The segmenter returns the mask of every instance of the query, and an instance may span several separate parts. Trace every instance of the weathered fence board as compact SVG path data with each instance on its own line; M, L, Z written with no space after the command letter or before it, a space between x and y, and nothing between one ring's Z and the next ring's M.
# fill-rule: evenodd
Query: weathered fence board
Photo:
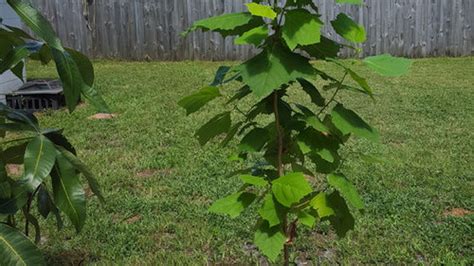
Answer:
M246 58L255 51L246 46L235 46L231 38L224 39L217 34L205 33L192 33L186 39L178 35L196 20L219 14L245 10L243 4L246 0L97 0L35 0L34 3L53 24L66 45L76 48L95 58L179 60L229 60ZM384 53L412 57L474 55L474 0L365 0L366 6L336 5L333 0L315 0L319 5L326 25L342 11L346 12L358 22L365 25L369 39L362 47L362 56ZM329 27L324 27L324 35L341 40ZM343 56L353 56L352 52L348 50L343 52Z

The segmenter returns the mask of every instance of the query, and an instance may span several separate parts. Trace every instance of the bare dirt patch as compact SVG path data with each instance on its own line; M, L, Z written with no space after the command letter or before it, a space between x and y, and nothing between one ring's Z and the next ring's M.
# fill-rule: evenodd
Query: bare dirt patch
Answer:
M90 120L107 120L112 119L118 117L118 115L116 114L99 113L98 113L94 115L93 115L88 118Z
M463 217L469 215L474 214L474 212L466 209L460 208L454 208L452 209L451 209L444 211L443 215L446 217Z

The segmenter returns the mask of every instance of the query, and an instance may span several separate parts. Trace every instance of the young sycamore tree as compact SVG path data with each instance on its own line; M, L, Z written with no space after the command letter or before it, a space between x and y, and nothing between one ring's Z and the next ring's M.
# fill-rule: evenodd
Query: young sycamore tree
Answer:
M223 97L227 100L223 111L197 130L196 135L200 144L204 145L214 138L223 135L222 146L226 145L237 136L240 141L238 159L254 166L239 172L242 186L228 196L215 202L210 208L210 212L236 217L251 205L257 205L258 217L253 242L270 261L275 262L283 252L283 263L288 264L290 259L289 249L294 242L299 225L313 228L317 222L329 221L339 237L345 236L348 231L354 228L354 219L351 212L364 209L364 203L351 181L340 171L342 159L338 151L352 135L374 141L379 141L379 133L338 98L339 93L362 93L373 99L373 92L367 81L352 69L349 63L337 60L338 53L344 47L354 49L354 45L366 42L365 28L342 12L330 24L337 34L344 38L347 44L341 44L321 34L321 30L324 26L317 6L310 0L266 1L255 0L246 5L248 12L226 14L198 21L183 35L198 29L220 33L223 37L236 36L235 45L252 45L258 48L259 53L241 64L233 67L223 66L219 68L212 83L180 101L179 105L186 109L188 115L198 111L212 100ZM399 76L408 72L411 62L406 59L384 55L365 58L362 63L382 76ZM310 64L311 59L325 60L338 66L342 73L339 79L318 68L318 63ZM291 90L300 90L308 95L311 100L310 106L296 101L287 93ZM237 91L223 88L228 82L237 82L242 85ZM335 0L341 4L363 5L363 0ZM325 85L317 88L314 81L321 79ZM250 109L243 110L249 101L255 101ZM254 165L256 157L261 159ZM351 78L354 83L346 83ZM323 94L331 95L324 99Z
M76 156L76 151L59 129L42 129L36 117L24 111L11 109L0 102L0 135L1 141L0 150L0 265L44 265L45 261L41 252L29 238L33 228L36 244L41 238L38 217L55 216L59 230L63 225L63 216L67 217L78 233L83 229L86 218L86 196L80 177L81 173L94 193L103 201L97 181L89 169ZM78 103L82 94L101 112L108 112L108 107L94 88L94 70L88 58L75 50L64 48L48 21L24 0L7 0L7 2L33 32L37 35L40 40L35 39L21 29L2 24L0 18L0 74L10 70L21 79L26 58L40 61L45 64L53 60L62 83L67 107L71 113ZM23 173L19 178L6 170L9 164L23 165ZM24 223L23 232L18 229L20 223ZM33 207L38 210L32 213Z

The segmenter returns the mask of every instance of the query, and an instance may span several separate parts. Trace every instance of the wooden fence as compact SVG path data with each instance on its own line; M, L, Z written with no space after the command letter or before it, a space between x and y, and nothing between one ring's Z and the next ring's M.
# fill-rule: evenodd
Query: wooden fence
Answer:
M78 49L95 58L178 60L225 60L244 59L254 53L251 48L244 46L235 46L231 38L224 39L215 34L198 32L191 34L185 39L178 35L196 20L224 13L242 11L245 0L35 0L34 3L53 24L66 45ZM364 56L385 53L390 53L394 55L412 57L474 55L474 0L365 0L365 6L336 5L333 0L314 0L319 6L326 25L341 11L346 12L357 21L365 26L369 37L367 43L362 46ZM325 27L323 34L341 40L329 27ZM350 51L344 51L342 56L351 56Z

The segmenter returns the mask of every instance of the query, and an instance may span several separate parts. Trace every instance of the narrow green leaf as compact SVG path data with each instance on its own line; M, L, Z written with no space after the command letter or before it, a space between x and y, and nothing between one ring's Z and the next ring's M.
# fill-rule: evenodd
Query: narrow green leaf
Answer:
M286 237L282 229L278 226L270 227L268 223L264 221L260 225L255 233L254 240L255 245L257 246L264 256L265 255L272 262L276 262L277 258L281 253L283 248L286 241Z
M316 15L312 14L308 11L304 9L295 9L287 12L284 25L282 28L282 36L286 42L291 51L293 50L299 45L303 46L308 45L319 43L321 38L321 28L323 24Z
M258 46L268 37L269 31L267 24L262 26L251 29L235 39L234 43L237 45L241 45L252 44L256 46Z
M273 227L282 223L284 219L284 215L287 213L287 209L277 202L272 193L268 193L264 198L262 207L261 208L258 212L263 219L267 221L268 221L270 227Z
M356 208L359 209L364 209L364 205L363 201L354 185L343 175L341 174L331 174L327 177L329 185L338 190L343 197L352 205Z
M298 202L305 196L312 192L312 189L305 177L303 173L291 173L272 181L272 189L273 193L278 201L283 205L287 207L291 207L291 205Z
M186 109L187 115L189 115L199 110L209 102L218 97L221 96L221 95L218 88L209 86L210 87L205 87L201 89L197 92L191 95L184 98L178 102L178 105Z
M92 191L98 198L103 204L105 201L104 197L102 195L99 184L95 176L89 168L78 158L71 152L69 151L65 148L61 146L56 146L56 147L61 153L69 162L69 163L73 165L75 169L82 173L86 179Z
M355 72L349 69L347 69L348 72L353 80L357 82L362 89L369 95L372 96L373 94L373 92L366 79L362 77Z
M298 81L302 87L305 92L310 96L312 102L318 106L323 107L325 104L325 100L319 92L317 88L310 82L304 79L298 79Z
M378 55L380 56L367 57L364 61L365 64L374 71L383 76L395 77L404 75L408 73L412 64L412 60L404 58L394 57L388 54Z
M357 136L365 138L372 141L379 141L379 136L378 132L369 125L361 118L354 112L350 110L345 108L342 104L338 104L333 110L331 114L333 125L338 129L345 135L352 133Z
M27 57L31 54L31 52L26 45L22 46L18 46L11 50L3 59L4 60L0 60L0 74L4 73L5 71L9 70L18 64Z
M225 66L220 66L216 72L215 77L213 81L210 85L211 87L215 87L221 85L222 85L227 74L231 69L231 67Z
M20 232L15 229L8 226L4 224L0 223L0 265L46 265L41 251L25 236Z
M253 3L249 3L245 4L247 7L250 13L255 16L258 16L271 19L272 20L276 18L277 14L272 8L272 7L255 3L251 2Z
M229 131L231 124L231 119L230 112L226 112L216 116L204 125L196 132L196 136L203 147L211 139Z
M7 2L14 10L18 14L22 20L36 35L42 39L51 47L56 49L60 51L64 51L60 40L56 35L54 30L51 25L35 8L30 5L28 1L24 0L7 0Z
M52 54L53 58L56 64L57 71L59 75L62 82L66 101L66 103L70 112L74 111L74 110L78 103L84 82L77 66L74 60L68 52L59 50L52 48Z
M331 23L334 29L339 35L343 37L347 40L351 42L358 43L362 43L366 41L366 32L363 26L356 23L349 17L345 13L340 13L335 20L331 21Z
M181 35L186 35L190 32L200 29L204 31L215 31L221 33L224 37L232 35L240 35L245 32L251 29L264 24L264 21L260 18L253 17L250 13L246 12L240 13L233 13L216 16L197 21L193 24L194 25Z
M25 151L24 164L24 176L22 180L27 186L31 192L35 190L43 181L47 177L51 171L53 167L56 157L56 150L54 145L52 142L42 135L39 135L32 139L32 140L27 146Z
M238 177L244 182L244 183L258 187L264 187L268 185L269 183L262 177L255 176L249 175L242 175Z
M54 197L53 195L56 206L67 215L70 220L75 227L77 232L79 233L84 225L86 217L86 203L85 194L75 169L71 163L59 152L56 159L56 163L51 173Z
M213 213L220 214L228 215L232 218L236 218L255 200L256 196L255 194L246 192L238 192L227 197L216 201L208 210Z
M41 185L37 193L37 203L38 211L41 215L42 217L46 219L51 211L51 207L52 203L49 194L45 185Z
M317 211L319 218L323 218L334 215L336 213L335 212L329 204L328 200L327 195L325 192L321 192L313 198L310 202L310 206Z

